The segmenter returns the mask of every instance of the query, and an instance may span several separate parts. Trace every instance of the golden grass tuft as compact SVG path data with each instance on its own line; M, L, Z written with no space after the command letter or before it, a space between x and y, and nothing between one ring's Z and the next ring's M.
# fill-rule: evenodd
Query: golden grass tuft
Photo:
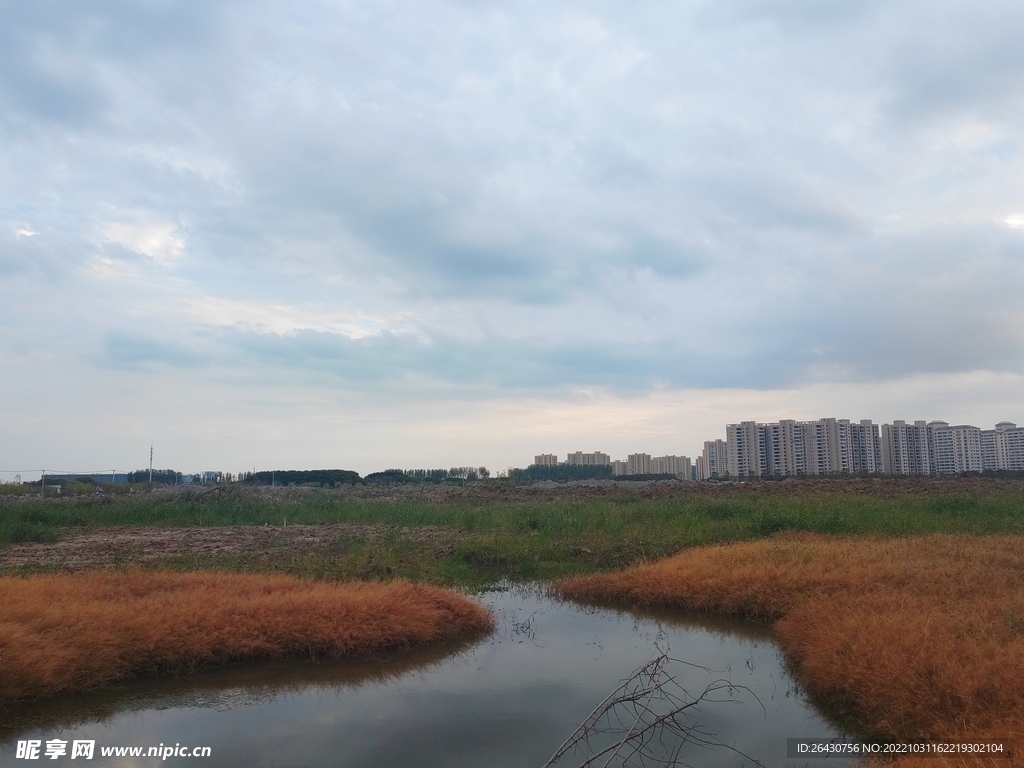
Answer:
M314 658L340 657L455 638L492 628L492 618L485 608L450 590L406 583L329 583L308 581L285 575L246 575L206 572L181 573L134 571L0 578L0 702L25 699L90 688L138 674L188 671L204 665L247 659Z
M1024 574L1024 536L939 535L898 539L829 537L809 534L693 549L667 559L618 572L564 580L554 587L561 596L581 601L673 606L741 615L773 621L779 644L807 690L873 734L893 738L1009 738L1018 741L1014 761L949 761L950 765L1024 765ZM903 760L899 766L941 766L943 759Z

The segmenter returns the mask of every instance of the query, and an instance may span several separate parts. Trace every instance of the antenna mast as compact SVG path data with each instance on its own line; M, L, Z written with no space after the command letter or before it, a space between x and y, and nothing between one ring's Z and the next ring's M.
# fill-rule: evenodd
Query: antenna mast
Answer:
M149 469L149 483L152 484L152 478L153 456L153 446L151 442L150 456Z

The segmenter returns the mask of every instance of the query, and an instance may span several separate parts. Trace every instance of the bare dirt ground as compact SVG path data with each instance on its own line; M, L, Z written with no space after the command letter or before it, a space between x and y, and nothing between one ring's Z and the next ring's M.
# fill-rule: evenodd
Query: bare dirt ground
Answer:
M771 480L750 482L719 481L687 482L676 480L585 480L559 483L546 481L525 485L515 485L498 480L471 482L462 486L446 484L386 484L346 485L329 488L302 486L273 487L238 484L215 486L163 486L148 490L119 486L114 496L141 494L150 498L183 497L198 501L229 497L285 501L298 499L311 494L326 494L334 498L372 501L419 500L430 503L471 502L524 502L571 501L598 499L667 498L682 496L731 497L747 495L800 497L861 496L882 498L974 494L1019 490L1024 486L1024 477L923 477L903 478L873 477ZM0 506L32 502L37 494L0 495ZM78 497L50 499L50 503L75 503ZM96 495L107 496L107 492L100 488Z
M667 498L692 495L717 497L752 494L773 496L812 497L837 495L883 497L980 494L1019 489L1024 485L1024 478L966 476L962 477L941 477L886 478L870 477L814 479L793 479L753 482L688 482L676 480L588 480L559 483L547 481L522 486L493 481L467 483L463 486L425 484L342 486L328 491L346 498L371 499L420 499L437 502L458 501L495 501L520 502L570 500L640 498ZM286 498L290 495L319 491L304 487L262 488L252 490Z
M25 543L12 545L0 551L0 572L15 572L28 568L52 568L64 571L83 571L182 556L272 556L276 558L337 553L346 539L361 539L375 542L392 536L432 545L437 557L450 554L451 542L460 537L459 532L436 526L405 528L371 524L324 524L320 525L189 527L162 528L141 526L107 527L84 532L73 529L64 532L58 541L50 543Z

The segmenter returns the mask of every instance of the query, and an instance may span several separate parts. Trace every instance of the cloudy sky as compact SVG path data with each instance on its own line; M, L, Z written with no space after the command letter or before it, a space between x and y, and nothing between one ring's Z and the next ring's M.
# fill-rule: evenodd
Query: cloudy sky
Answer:
M367 472L391 466L526 465L535 452L696 453L731 420L797 418L943 419L989 427L999 419L1024 422L1024 9L1020 1L776 0L557 3L460 0L26 2L0 0L0 469L122 470L145 466L152 440L157 464L182 470L341 467Z

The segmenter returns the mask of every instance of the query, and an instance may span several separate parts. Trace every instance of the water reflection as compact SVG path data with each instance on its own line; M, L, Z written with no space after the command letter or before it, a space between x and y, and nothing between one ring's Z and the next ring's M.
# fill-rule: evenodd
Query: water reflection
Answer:
M533 589L518 588L479 596L499 616L499 630L476 643L399 652L368 660L316 664L282 663L225 669L184 679L137 681L118 688L7 710L0 728L0 763L12 762L16 739L96 739L95 765L145 765L147 760L100 757L98 749L105 745L185 744L211 746L212 756L201 761L202 766L304 766L328 764L358 768L465 768L480 766L538 768L620 682L653 657L658 642L674 656L707 669L688 668L681 682L688 691L699 691L713 679L726 679L738 687L721 702L702 704L693 712L701 730L770 766L795 765L785 759L786 738L836 736L836 729L811 707L789 676L765 626L710 616L660 612L635 613L560 603ZM750 764L735 753L693 744L683 750L681 761L710 768ZM567 758L559 766L579 765Z
M296 661L276 661L227 665L185 676L137 679L109 685L98 690L12 706L0 711L0 744L29 729L40 731L76 728L84 724L101 722L121 713L151 709L202 708L221 710L269 704L282 695L325 689L357 688L369 684L381 684L465 653L486 636L481 635L456 642L383 652L360 658L322 662Z

